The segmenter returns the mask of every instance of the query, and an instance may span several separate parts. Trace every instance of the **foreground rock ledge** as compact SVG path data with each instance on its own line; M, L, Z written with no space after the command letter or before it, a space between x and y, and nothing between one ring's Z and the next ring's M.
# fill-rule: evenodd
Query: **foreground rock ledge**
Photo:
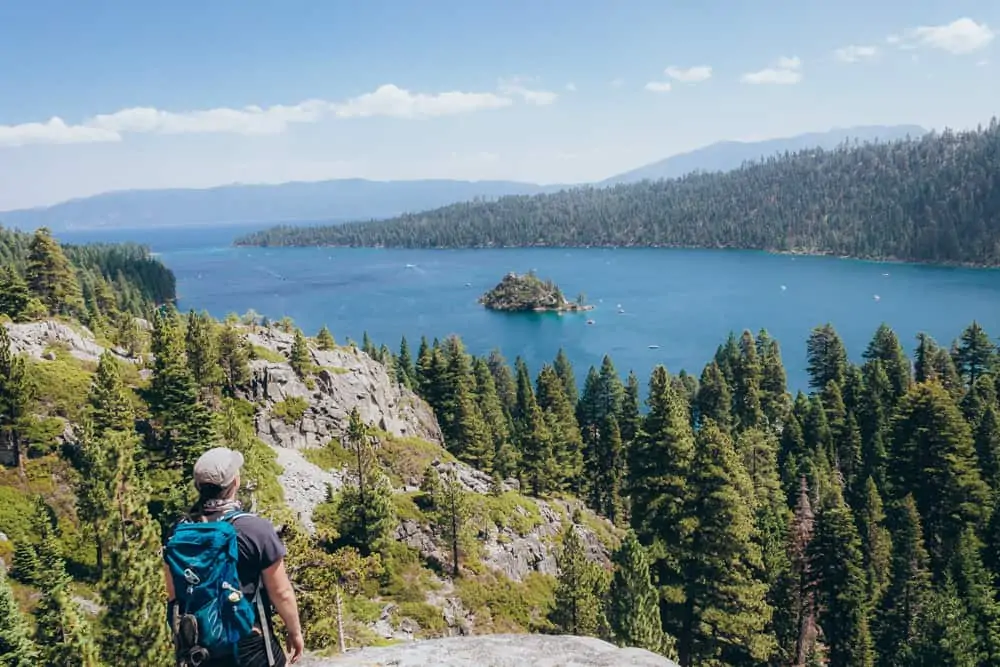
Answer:
M531 635L483 635L467 637L453 637L415 642L386 647L369 648L332 658L308 658L301 664L305 667L383 667L555 667L677 667L676 663L645 650L632 648L621 649L596 638L569 636Z

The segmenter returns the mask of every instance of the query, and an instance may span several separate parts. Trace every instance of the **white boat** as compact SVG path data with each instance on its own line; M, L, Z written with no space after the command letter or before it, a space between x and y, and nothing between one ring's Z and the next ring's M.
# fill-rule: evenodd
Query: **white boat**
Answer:
M875 294L873 298L874 298L875 301L879 301L880 300L880 296L877 294Z
M648 346L649 349L659 349L660 346L658 345L653 344Z

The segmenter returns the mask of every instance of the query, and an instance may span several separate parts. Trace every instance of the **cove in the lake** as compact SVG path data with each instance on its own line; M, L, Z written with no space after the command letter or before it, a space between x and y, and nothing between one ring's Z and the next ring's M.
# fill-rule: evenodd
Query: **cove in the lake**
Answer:
M563 346L581 376L607 352L623 375L633 369L644 383L654 364L698 374L730 331L766 329L780 341L791 389L806 389L805 341L812 327L830 321L842 336L852 358L858 360L877 326L884 321L895 329L909 352L915 345L914 335L924 330L946 346L975 318L994 336L1000 332L1000 271L884 263L739 251L648 249L405 250L306 248L234 248L228 243L246 228L60 234L66 242L130 239L149 244L177 275L180 308L206 309L215 316L252 309L273 318L288 314L311 336L325 323L339 341L349 337L359 341L366 330L375 342L395 348L405 333L415 351L420 338L459 334L471 352L484 353L498 346L510 361L521 354L535 372ZM495 284L498 275L531 270L551 278L569 294L585 293L596 309L585 313L523 313L514 317L484 309L476 299Z

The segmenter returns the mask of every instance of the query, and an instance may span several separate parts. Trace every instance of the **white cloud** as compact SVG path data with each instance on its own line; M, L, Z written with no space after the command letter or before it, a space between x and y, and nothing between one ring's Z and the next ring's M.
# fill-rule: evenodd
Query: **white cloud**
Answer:
M577 87L575 83L574 82L570 82L565 85L565 89L569 92L575 92L577 91Z
M502 94L510 96L520 96L526 103L541 106L551 105L557 100L558 96L555 92L543 90L535 90L527 88L524 84L530 81L519 77L512 78L514 79L501 80L498 85L498 89Z
M113 142L121 141L121 135L112 130L81 125L68 125L60 118L54 117L46 122L33 122L15 125L0 125L0 147L11 147L35 144L59 144Z
M754 85L766 84L783 85L791 85L799 83L802 79L802 61L797 57L781 57L770 67L742 75L741 82Z
M623 86L625 82L624 79L619 77L614 79L610 82L611 87L615 88L619 88Z
M340 118L364 118L378 116L400 118L418 118L437 117L505 107L514 103L510 98L491 93L470 93L454 91L436 94L411 93L392 84L384 84L374 91L351 99L346 102L330 105L333 114Z
M907 30L903 35L891 35L886 39L887 43L903 48L915 48L919 46L941 50L957 55L969 54L986 48L997 35L986 23L979 23L964 16L950 23L936 26L921 26Z
M665 93L670 91L672 87L670 82L651 81L645 84L644 89L650 92L659 93Z
M879 52L877 46L868 46L851 45L834 50L834 55L838 61L849 63L855 63L861 61L876 58Z
M667 67L665 73L669 78L686 83L696 83L706 81L712 77L712 66L702 65L700 66L693 66L685 69L673 66Z
M982 59L975 64L980 67L985 67L989 65L989 60L987 59Z
M169 111L148 107L133 107L106 114L96 115L72 126L56 116L45 122L33 122L15 125L0 125L0 147L36 144L59 144L121 141L126 134L222 134L259 135L280 134L294 124L315 123L328 118L340 119L382 117L405 119L440 117L501 108L513 105L517 96L528 104L543 105L553 103L557 97L556 93L527 89L515 81L501 88L500 92L471 92L415 93L391 84L380 85L376 90L339 102L311 99L294 105L254 106L183 111Z

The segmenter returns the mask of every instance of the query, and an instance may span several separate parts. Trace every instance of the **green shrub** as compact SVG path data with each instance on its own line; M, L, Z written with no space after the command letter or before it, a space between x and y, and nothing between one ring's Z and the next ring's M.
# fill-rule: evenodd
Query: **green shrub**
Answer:
M326 470L342 470L351 460L351 454L336 440L331 440L325 447L311 448L303 450L303 454L306 459L315 465Z
M425 522L426 518L415 501L416 497L423 495L421 492L411 492L407 493L397 493L393 495L393 501L396 509L396 513L399 520L404 520L408 519L420 522Z
M287 360L285 356L278 352L262 346L256 345L252 345L251 349L253 358L263 360L274 363L287 363Z
M339 375L351 373L350 369L341 367L333 366L322 366L318 368L321 370L325 370L333 374Z
M546 618L554 600L555 577L532 572L521 582L514 582L493 573L488 573L475 578L460 578L456 583L456 590L464 606L475 614L477 619L477 631L498 633L509 632L545 632L552 628Z
M55 361L44 361L28 360L28 373L35 387L35 410L45 415L62 417L79 424L86 409L88 394L95 365L58 352Z
M293 425L301 420L309 406L308 400L298 396L292 396L274 404L272 411L272 415L289 425Z
M396 619L410 618L420 626L421 630L419 634L423 637L435 637L442 636L448 628L443 616L442 610L425 602L401 602L396 611Z
M470 494L469 498L472 506L471 513L482 521L489 521L497 526L510 528L520 535L525 535L542 523L541 513L536 503L514 491L508 491L498 496L490 495Z

